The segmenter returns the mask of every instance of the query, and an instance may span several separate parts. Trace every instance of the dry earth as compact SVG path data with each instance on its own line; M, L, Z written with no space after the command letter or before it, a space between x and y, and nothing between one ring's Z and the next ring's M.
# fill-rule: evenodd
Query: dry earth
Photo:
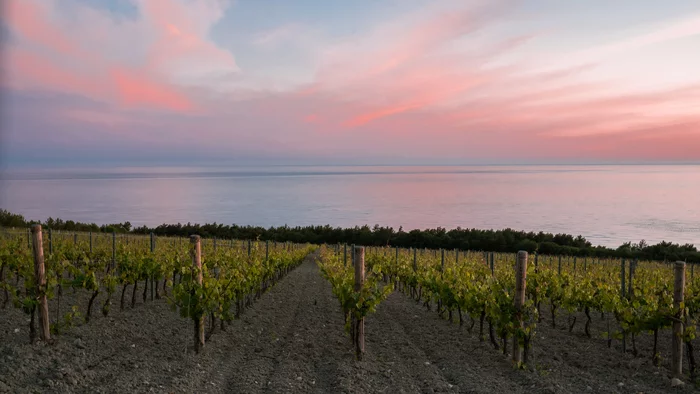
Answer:
M422 393L445 392L478 393L636 393L692 392L696 389L689 383L681 388L671 388L666 367L656 368L649 362L651 343L649 334L638 339L639 357L621 353L618 341L610 350L600 334L606 327L598 315L593 324L594 338L585 338L580 322L571 334L565 326L566 316L558 317L561 328L553 329L549 320L540 323L534 350L534 370L513 370L509 358L478 339L476 329L470 334L465 327L442 319L400 292L393 293L366 322L366 358L361 362L355 362L350 340L343 332L343 317L329 285L321 276L313 258L309 258L275 286L224 331L216 332L200 354L192 353L192 323L178 316L164 300L138 302L135 308L117 309L105 319L96 306L92 322L71 329L57 337L54 345L28 344L27 316L12 307L0 311L0 392L24 393L43 392L68 393L176 392L195 393ZM87 303L86 294L65 295L66 302L77 302L83 309ZM662 350L671 349L666 340L660 344Z

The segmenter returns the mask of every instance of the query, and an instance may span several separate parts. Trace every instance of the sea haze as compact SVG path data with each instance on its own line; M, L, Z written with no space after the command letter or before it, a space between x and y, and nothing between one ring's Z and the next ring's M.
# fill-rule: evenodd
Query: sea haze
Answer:
M645 240L654 244L662 240L700 245L700 165L545 166L323 166L200 167L196 168L163 167L96 169L15 170L3 172L0 181L0 207L33 219L60 218L101 224L129 221L136 226L183 222L275 226L318 225L347 226L379 224L409 229L442 227L447 228L514 229L583 235L594 244L617 246L624 242Z

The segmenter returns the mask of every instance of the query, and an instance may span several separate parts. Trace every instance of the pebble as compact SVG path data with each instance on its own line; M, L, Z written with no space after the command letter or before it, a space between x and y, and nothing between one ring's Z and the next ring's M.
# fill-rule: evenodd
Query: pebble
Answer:
M85 349L85 346L80 338L77 338L74 343L77 348L80 349Z
M623 382L619 382L618 385L618 387L623 387L625 384Z
M586 389L588 391L593 391L593 388L591 386L587 386Z
M677 378L673 378L671 381L671 386L674 387L682 387L684 384L684 382Z
M302 381L302 377L300 376L299 376L295 379L298 381Z
M426 361L424 364L427 366L431 364L429 361Z

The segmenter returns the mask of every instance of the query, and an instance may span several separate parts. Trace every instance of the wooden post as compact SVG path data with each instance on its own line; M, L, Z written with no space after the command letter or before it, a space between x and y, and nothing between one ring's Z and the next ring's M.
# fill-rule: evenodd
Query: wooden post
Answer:
M538 270L538 254L539 253L535 252L534 261L535 271L537 274Z
M151 232L150 235L150 249L151 253L153 253L155 248L155 242L154 233Z
M621 298L625 298L626 296L626 286L625 284L626 280L626 276L625 271L626 263L625 259L622 259L621 264L621 279L620 277L621 283Z
M574 257L573 260L573 264L574 278L576 278L577 262L577 257Z
M561 276L562 259L562 255L558 256L558 275Z
M89 250L91 254L93 251L93 243L92 232L89 232Z
M682 374L683 341L682 337L684 328L680 307L684 300L685 276L685 269L686 263L679 261L674 264L674 272L675 276L674 285L674 310L678 311L676 314L673 324L672 351L672 373L675 378L681 378Z
M113 232L112 235L112 266L113 270L115 268L116 260L116 232Z
M490 254L490 268L492 273L492 277L494 274L494 254L492 251Z
M417 270L417 250L415 247L413 250L413 268L414 274Z
M217 250L217 239L215 236L213 239L213 249L215 253Z
M45 272L42 230L40 223L32 226L31 230L33 237L33 252L35 273L36 285L36 296L38 300L38 314L40 337L44 342L50 342L50 337L48 303L46 293L46 288L47 282Z
M459 249L455 249L455 256L456 254L455 262L455 266L457 267L459 263Z
M344 244L343 251L343 261L345 268L347 265L347 244Z
M515 270L515 277L516 283L514 303L516 313L515 317L516 319L515 323L517 327L523 327L522 309L525 301L526 280L528 253L525 251L518 251ZM516 367L520 366L522 362L523 350L521 346L517 334L513 338L513 343L512 360Z
M441 277L443 277L445 261L445 254L444 249L440 249L441 251Z
M354 264L355 258L355 244L352 244L351 246L351 250L350 255L351 253L351 259L350 259L353 264Z
M249 238L248 243L248 256L250 257L252 252L251 249L251 241Z
M52 230L50 229L48 229L48 238L49 254L52 254L53 252L52 232Z
M269 240L266 240L265 247L266 248L265 255L265 260L268 261L269 259Z
M627 294L628 298L632 298L634 294L633 291L633 282L634 272L636 268L636 260L630 260L629 262L629 266L628 289Z
M360 292L364 284L365 274L365 260L364 262L365 252L364 247L353 247L354 255L354 261L353 259L355 275L354 276L355 281L354 286L354 292ZM358 361L362 360L365 349L364 342L365 338L364 333L364 318L357 320L355 332L356 338L356 356Z
M197 282L198 286L202 287L203 277L201 255L201 239L199 235L192 235L190 238L192 246L192 250L193 270L196 275L193 279ZM195 323L195 330L194 334L195 350L198 353L205 344L204 329L204 316L200 313L199 316L192 316Z

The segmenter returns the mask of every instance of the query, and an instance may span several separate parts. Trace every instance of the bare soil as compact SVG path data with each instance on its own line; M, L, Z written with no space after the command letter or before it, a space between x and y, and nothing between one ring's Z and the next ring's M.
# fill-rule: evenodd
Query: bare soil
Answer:
M103 317L99 307L105 299L99 295L90 323L71 328L57 337L54 344L28 343L28 316L10 306L0 312L0 392L23 393L43 392L66 393L180 392L193 393L432 393L641 393L694 392L694 385L687 383L681 388L671 388L667 365L658 368L651 365L651 335L636 339L640 357L621 352L618 340L610 349L601 333L606 330L605 321L594 315L593 338L584 337L582 315L572 333L567 330L565 314L558 318L559 328L553 329L548 318L540 323L533 351L534 361L530 370L513 370L509 358L478 338L478 323L471 334L465 326L445 320L400 292L393 293L366 322L366 355L364 361L356 362L350 340L343 330L343 315L327 281L321 277L313 258L309 257L223 331L216 332L199 355L193 352L193 329L191 321L179 317L163 299L143 303L139 290L136 307L119 311L118 295L109 317ZM77 303L84 312L89 294L64 294L65 304ZM666 357L670 348L670 332L663 332L659 346Z

